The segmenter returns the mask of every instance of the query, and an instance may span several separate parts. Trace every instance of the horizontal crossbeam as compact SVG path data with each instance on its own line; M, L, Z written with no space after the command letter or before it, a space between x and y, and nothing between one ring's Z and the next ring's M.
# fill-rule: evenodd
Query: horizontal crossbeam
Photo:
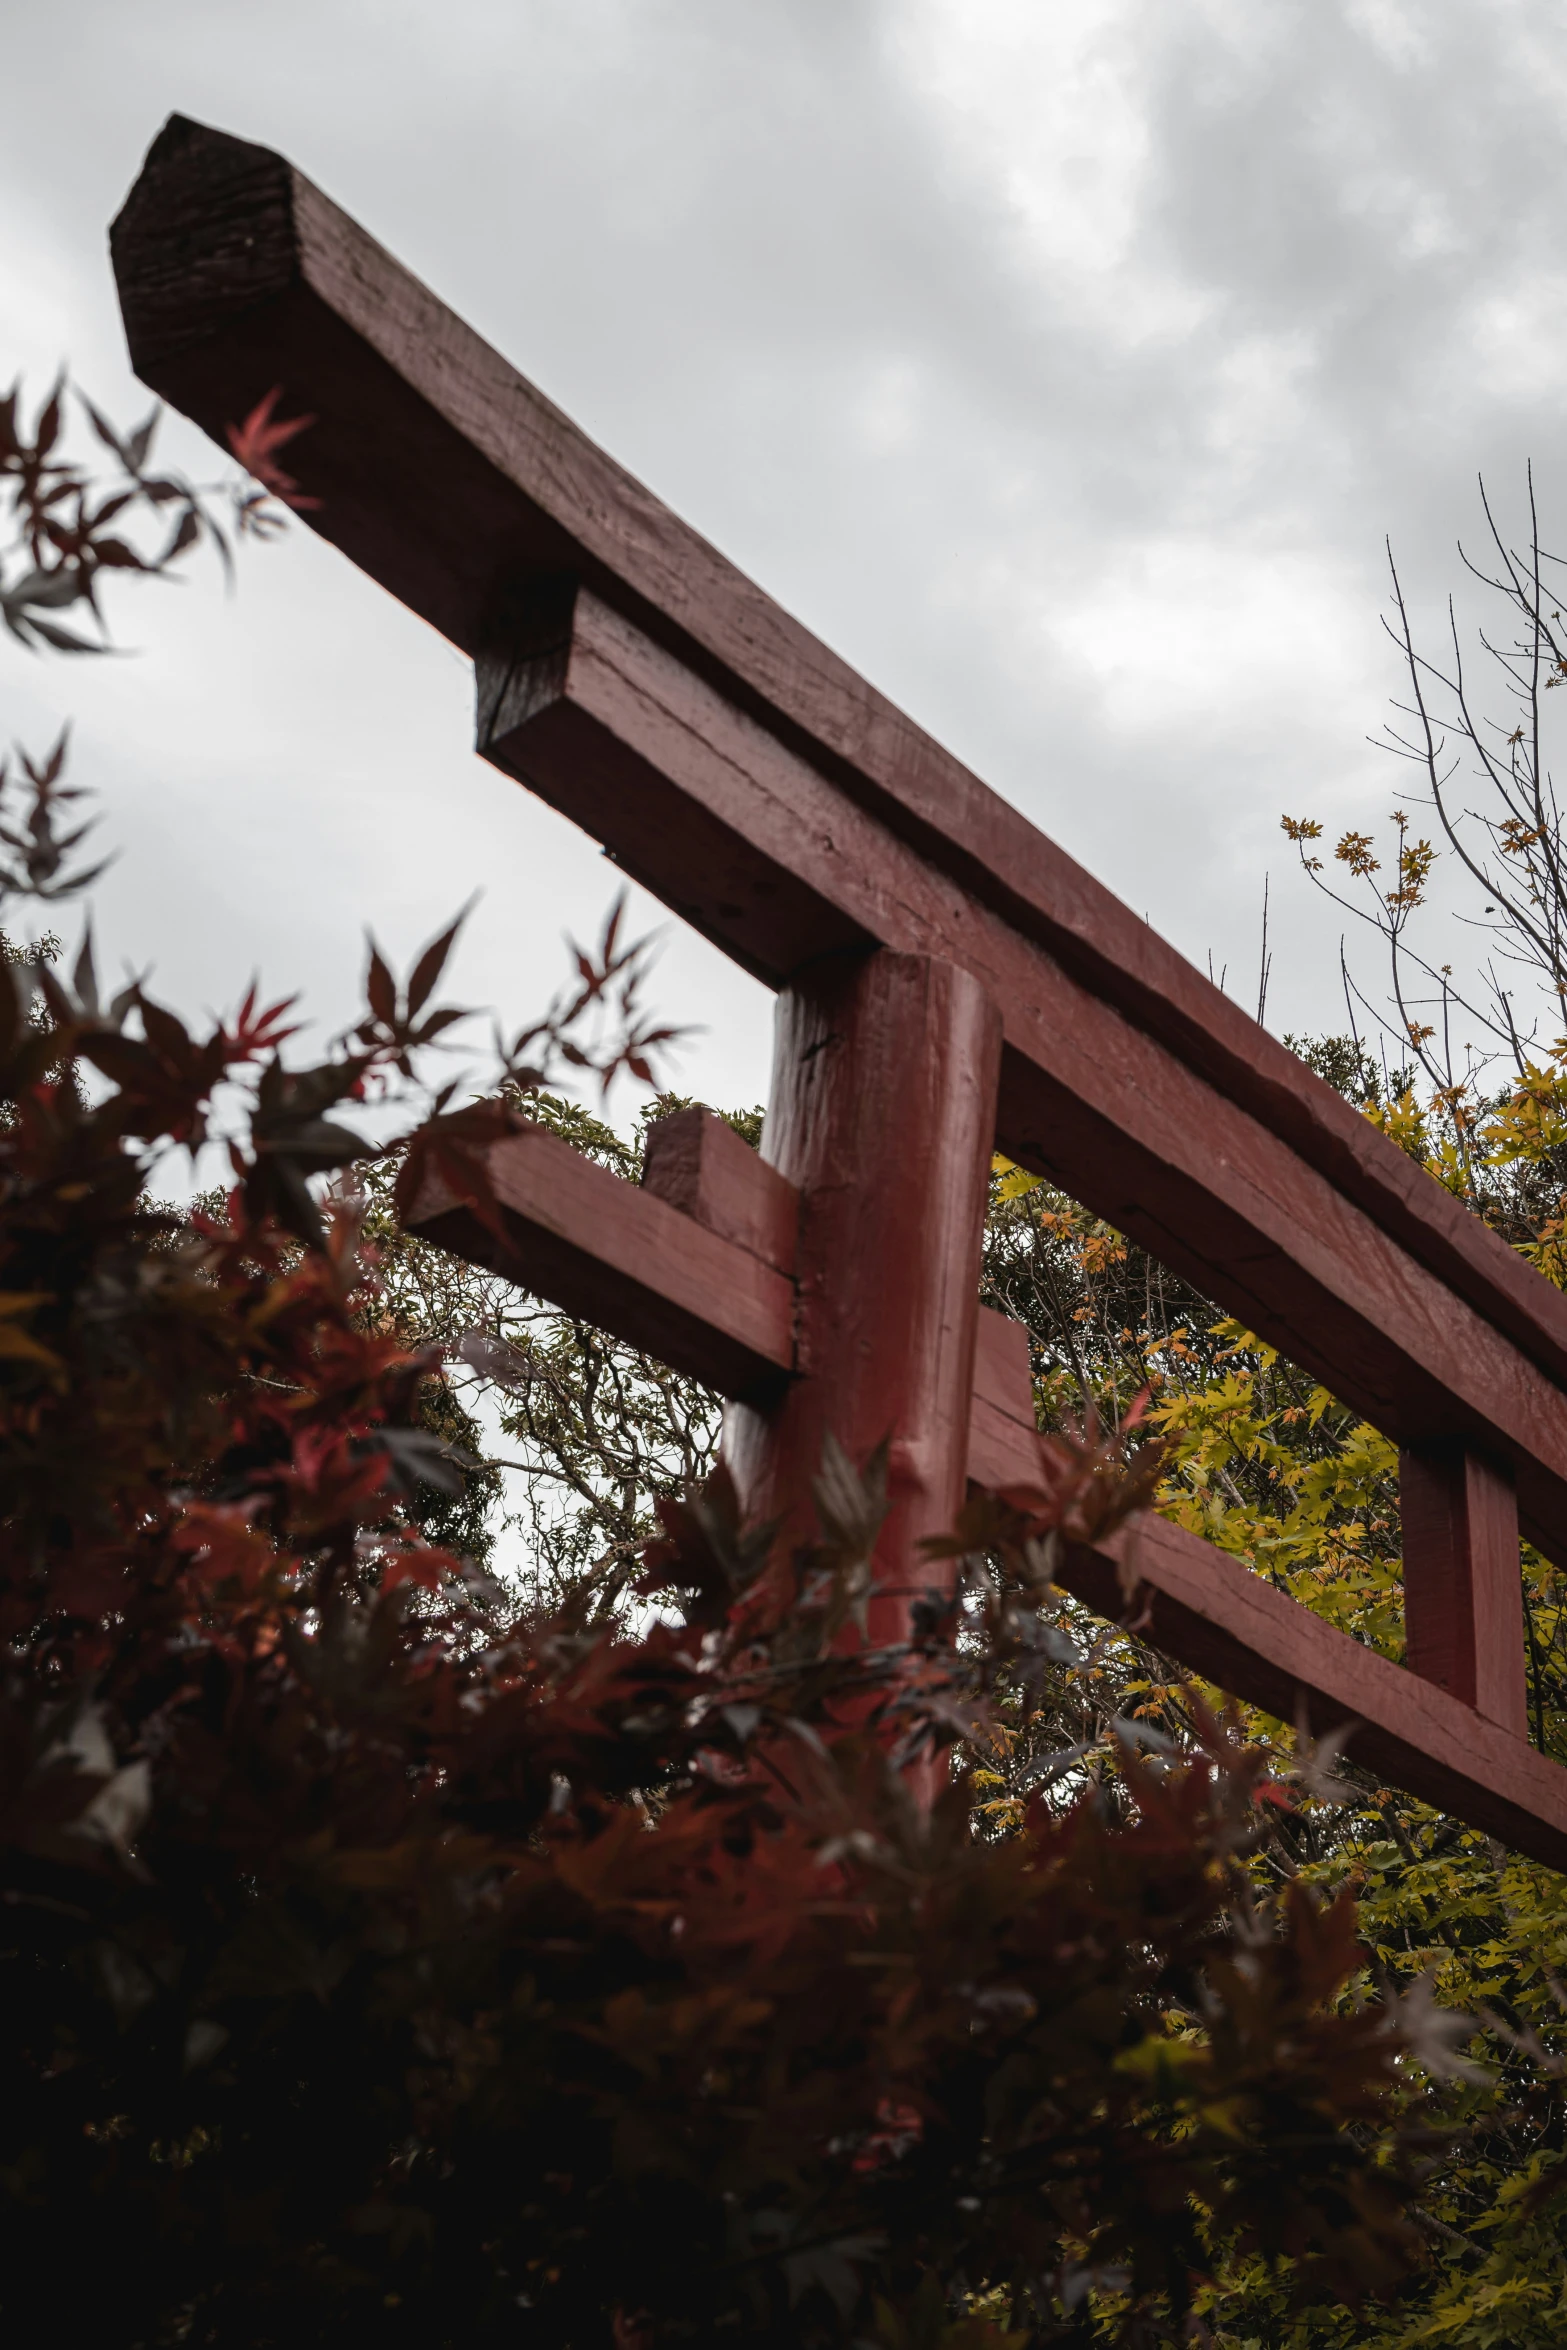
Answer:
M289 450L318 529L477 660L483 749L576 819L706 934L776 985L824 948L859 941L938 955L975 973L1003 1009L1007 1029L998 1141L1203 1287L1406 1449L1468 1446L1511 1471L1525 1534L1567 1561L1567 1301L1037 830L951 758L636 483L280 156L175 118L156 144L114 231L114 255L133 358L141 376L215 434L275 385L319 420Z
M403 1213L404 1228L553 1302L569 1315L591 1322L731 1399L764 1402L779 1392L794 1360L794 1289L786 1269L652 1194L603 1169L539 1126L519 1123L519 1130L487 1148L484 1163L501 1218L498 1232L438 1173L431 1172Z
M1557 1869L1567 1868L1567 1770L1468 1705L1329 1625L1238 1560L1150 1513L1101 1550L1067 1554L1059 1579L1094 1612L1134 1624L1148 1641L1215 1684L1288 1722L1302 1718L1316 1735L1348 1728L1348 1755L1399 1787Z
M598 1167L542 1128L526 1127L486 1151L486 1168L502 1209L503 1239L432 1178L403 1217L407 1228L548 1298L732 1397L750 1400L774 1392L792 1368L794 1239L798 1204L789 1186L717 1117L690 1109L652 1128L641 1188ZM1461 1700L1348 1638L1207 1542L1150 1515L1102 1549L1068 1551L1059 1570L1063 1584L1100 1615L1134 1625L1152 1644L1229 1692L1320 1733L1354 1724L1349 1752L1394 1783L1557 1867L1567 1866L1567 1772ZM992 1488L1037 1484L1040 1468L1027 1333L1019 1322L982 1310L969 1432L969 1476Z
M438 1172L429 1173L401 1216L405 1229L550 1301L572 1316L587 1320L732 1400L764 1403L775 1397L795 1366L793 1266L798 1203L791 1188L719 1118L695 1108L659 1122L651 1130L641 1187L592 1163L547 1130L528 1122L484 1152L485 1171L500 1212L499 1232ZM1036 1481L1038 1461L1027 1334L1022 1325L987 1309L981 1312L969 1438L969 1475L990 1487Z

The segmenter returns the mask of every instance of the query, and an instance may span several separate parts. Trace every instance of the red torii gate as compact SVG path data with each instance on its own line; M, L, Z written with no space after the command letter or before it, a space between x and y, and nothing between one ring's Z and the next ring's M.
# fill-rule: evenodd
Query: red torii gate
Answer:
M1134 1568L1153 1641L1235 1694L1323 1729L1356 1718L1355 1753L1389 1779L1556 1866L1567 1866L1567 1772L1529 1745L1518 1532L1567 1564L1567 1300L1113 897L658 503L280 155L174 116L154 144L110 240L133 363L145 382L217 437L277 384L319 420L291 457L324 535L475 660L478 751L583 825L620 865L780 995L764 1160L699 1111L657 1130L640 1190L532 1129L494 1148L490 1172L509 1227L504 1251L457 1199L428 1188L414 1227L706 1380L734 1402L725 1445L753 1507L805 1491L828 1427L856 1454L892 1431L892 1515L877 1559L889 1585L914 1581L919 1538L950 1526L968 1473L1003 1484L1031 1478L1036 1440L1024 1333L975 1304L987 1168L993 1146L1058 1183L1301 1363L1400 1446L1409 1670L1388 1664L1207 1544L1158 1519L1065 1565L1063 1580L1100 1613L1121 1614L1121 1566Z

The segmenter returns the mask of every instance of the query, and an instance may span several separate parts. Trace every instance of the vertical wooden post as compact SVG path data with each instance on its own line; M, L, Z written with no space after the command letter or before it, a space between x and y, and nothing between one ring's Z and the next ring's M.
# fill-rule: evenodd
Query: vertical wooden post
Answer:
M783 1518L796 1540L813 1531L810 1492L829 1430L858 1464L884 1438L889 1438L889 1513L878 1548L868 1632L876 1644L904 1636L912 1596L937 1579L919 1553L921 1538L949 1530L963 1501L978 1312L977 1287L1000 1060L1000 1014L973 976L936 958L878 950L866 956L823 958L779 996L774 1070L762 1150L800 1193L798 1377L776 1412L734 1406L726 1425L725 1452L750 1512Z
M1457 1442L1400 1453L1400 1503L1403 1531L1407 1663L1413 1671L1444 1688L1490 1720L1522 1738L1528 1735L1527 1685L1517 1505L1511 1476Z

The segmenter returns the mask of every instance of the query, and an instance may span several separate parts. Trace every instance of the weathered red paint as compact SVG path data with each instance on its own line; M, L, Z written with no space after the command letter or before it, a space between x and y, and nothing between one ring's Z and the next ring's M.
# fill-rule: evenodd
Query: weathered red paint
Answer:
M542 1128L529 1125L487 1149L484 1162L501 1211L501 1234L489 1228L439 1174L430 1174L403 1218L408 1228L603 1327L729 1396L774 1396L785 1386L794 1358L794 1288L787 1271L730 1241L655 1196L598 1167Z
M1066 1554L1060 1578L1088 1606L1111 1617L1131 1615L1151 1642L1226 1689L1288 1722L1302 1719L1314 1734L1349 1730L1348 1754L1397 1785L1559 1869L1567 1868L1567 1771L1509 1730L1316 1617L1247 1566L1152 1513L1102 1548Z
M1510 1475L1464 1446L1450 1444L1421 1452L1405 1450L1399 1462L1408 1667L1518 1737L1528 1735L1527 1680L1517 1501Z
M796 1378L777 1409L734 1408L726 1424L725 1450L749 1509L803 1537L812 1530L801 1514L830 1432L857 1463L887 1440L889 1512L877 1548L878 1592L867 1627L873 1641L901 1636L911 1595L939 1579L919 1545L950 1529L963 1498L974 1374L979 1272L1000 1039L1000 1017L972 977L937 959L880 952L824 960L781 994L763 1155L800 1195Z
M641 1187L792 1281L796 1270L799 1200L795 1187L719 1117L697 1105L656 1121L648 1131Z
M506 1145L504 1245L450 1199L420 1202L421 1227L750 1401L732 1447L756 1500L800 1490L828 1425L855 1450L894 1435L896 1504L884 1564L900 1582L956 1505L964 1459L989 1482L1026 1481L1035 1448L1025 1340L991 1316L974 1354L975 1182L992 1135L1241 1315L1403 1447L1411 1673L1385 1664L1196 1539L1154 1520L1116 1554L1082 1553L1066 1569L1080 1595L1116 1614L1133 1564L1149 1630L1169 1651L1243 1696L1318 1723L1361 1712L1358 1751L1401 1783L1558 1864L1567 1859L1567 1775L1526 1745L1517 1530L1567 1563L1567 1300L1093 880L631 479L281 157L175 117L155 145L112 237L137 372L215 435L277 384L319 419L291 456L320 530L476 659L480 751L591 830L620 862L784 997L767 1177L698 1116L656 1145L642 1197L604 1177L591 1196L559 1157ZM849 974L887 999L841 1020Z

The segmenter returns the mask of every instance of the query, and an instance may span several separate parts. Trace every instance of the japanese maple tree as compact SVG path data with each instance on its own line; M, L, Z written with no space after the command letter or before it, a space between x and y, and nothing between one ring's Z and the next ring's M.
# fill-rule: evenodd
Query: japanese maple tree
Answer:
M0 969L0 1986L1 2307L47 2309L66 2338L121 2344L415 2343L928 2345L1180 2338L1199 2282L1226 2251L1283 2261L1298 2297L1393 2292L1419 2250L1406 2210L1416 2146L1392 2123L1389 2091L1412 2051L1440 2058L1448 2037L1422 2006L1336 2001L1362 1963L1351 1897L1255 1896L1245 1864L1265 1811L1301 1800L1231 1728L1208 1717L1185 1759L1125 1754L1118 1777L1070 1797L1063 1756L1044 1756L1003 1830L985 1831L961 1773L926 1807L909 1766L951 1756L1048 1669L1053 1564L1145 1499L1152 1472L1091 1432L1047 1446L1038 1490L978 1500L931 1570L907 1640L872 1649L862 1631L883 1469L829 1452L816 1491L819 1540L795 1552L741 1520L725 1476L663 1508L633 1627L517 1614L470 1561L428 1539L418 1497L455 1467L419 1409L442 1364L383 1314L352 1167L382 1147L353 1121L367 1096L404 1112L407 1182L434 1158L481 1215L494 1212L479 1151L560 1066L645 1069L658 1038L637 1009L638 958L611 927L563 1000L519 1035L482 1091L426 1077L459 1015L438 1001L450 932L399 983L372 954L363 1016L314 1064L292 1060L289 1005L249 995L230 1018L194 1028L134 982L106 999L86 947L69 971L26 952ZM26 435L14 404L0 413L0 459L26 542L5 615L31 646L81 649L58 613L95 602L100 571L163 565L216 528L206 496L147 472L151 441L91 420L125 475L105 500L57 454L58 404ZM21 763L0 792L6 898L56 903L82 886L73 791L60 752ZM232 1181L221 1209L181 1216L155 1203L164 1157L218 1145ZM236 442L283 494L275 401ZM177 519L150 555L112 535L137 504Z

